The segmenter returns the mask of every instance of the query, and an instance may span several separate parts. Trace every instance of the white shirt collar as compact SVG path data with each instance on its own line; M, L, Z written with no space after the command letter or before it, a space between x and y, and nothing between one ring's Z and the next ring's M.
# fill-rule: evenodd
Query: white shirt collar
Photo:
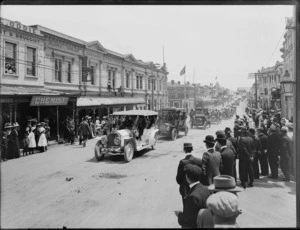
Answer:
M212 149L213 150L214 150L213 146L212 148L208 148L207 151Z
M197 184L201 182L198 181L196 182L195 182L191 184L189 184L190 189L191 188L195 186Z
M225 146L222 146L220 150L221 150L225 148L227 148L226 144Z

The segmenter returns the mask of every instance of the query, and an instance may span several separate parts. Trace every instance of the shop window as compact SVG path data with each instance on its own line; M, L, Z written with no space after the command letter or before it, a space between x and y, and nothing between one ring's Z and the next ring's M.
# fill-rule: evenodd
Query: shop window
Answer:
M36 76L36 50L35 48L27 47L27 69L26 71L27 75Z
M17 74L16 63L16 49L17 45L13 43L7 42L5 42L5 74L13 74L13 75Z
M62 61L59 59L55 59L55 80L61 82L62 68Z
M67 72L66 70L67 74L67 82L71 83L71 62L68 61L66 62L67 66Z
M126 74L126 88L129 88L129 82L130 76L128 72Z

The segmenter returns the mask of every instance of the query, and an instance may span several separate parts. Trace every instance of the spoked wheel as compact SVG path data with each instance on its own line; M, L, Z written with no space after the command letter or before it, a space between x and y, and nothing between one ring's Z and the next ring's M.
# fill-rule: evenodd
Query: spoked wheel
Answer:
M172 140L176 140L178 133L176 129L174 128L172 131L171 136Z
M134 154L134 150L133 146L131 142L129 142L129 144L128 142L124 148L124 158L126 162L130 162L132 159Z
M151 145L152 149L155 149L155 146L158 140L158 134L156 133L154 137L154 142L152 146Z
M97 161L99 161L103 160L103 159L105 155L106 154L102 151L103 145L100 141L98 141L95 146L94 151L95 157Z

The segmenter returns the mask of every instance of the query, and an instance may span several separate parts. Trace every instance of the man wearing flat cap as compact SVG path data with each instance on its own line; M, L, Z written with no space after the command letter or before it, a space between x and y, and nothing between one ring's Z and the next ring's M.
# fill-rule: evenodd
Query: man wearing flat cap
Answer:
M255 147L254 142L252 138L248 136L248 133L246 127L242 127L241 130L241 136L238 143L239 143L239 172L241 184L242 188L246 188L246 182L248 182L248 177L249 179L248 187L253 187L253 179L254 181L253 169L254 151Z
M175 211L175 214L178 218L178 223L184 228L197 228L197 216L200 209L206 208L206 202L211 193L209 192L208 188L200 183L198 178L201 176L202 172L201 168L196 165L192 164L187 164L184 168L185 176L190 188L190 192L184 200L183 211Z
M186 155L184 159L180 160L177 171L176 180L179 185L180 185L179 190L180 193L182 197L182 201L184 202L184 198L188 195L190 188L185 176L184 167L188 164L193 164L199 166L201 169L202 165L202 160L192 155L193 148L192 143L184 143L184 145L183 149ZM200 176L197 180L202 181L202 179Z
M204 179L203 182L204 185L209 185L213 183L213 178L218 175L220 175L220 171L222 170L222 160L220 152L214 150L215 141L213 136L208 134L205 138L204 142L206 146L207 150L203 153L202 162L202 167Z
M280 153L280 167L284 175L283 181L290 181L290 176L291 172L290 165L290 160L292 156L292 144L291 139L287 136L288 128L286 127L282 127L281 130L281 134Z
M269 176L269 178L276 179L278 179L278 172L279 162L280 144L280 137L278 133L278 129L276 127L272 126L271 126L269 130L270 135L269 133L267 144L267 151L268 159L271 171L271 173Z

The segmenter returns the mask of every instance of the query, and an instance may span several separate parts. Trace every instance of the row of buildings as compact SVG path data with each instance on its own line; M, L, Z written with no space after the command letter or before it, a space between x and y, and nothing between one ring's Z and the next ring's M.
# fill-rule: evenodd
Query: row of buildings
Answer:
M281 110L281 115L289 119L292 119L293 111L293 92L284 93L282 89L282 84L281 84L283 80L290 80L295 81L295 42L295 34L294 23L293 18L286 18L286 31L284 35L284 40L282 46L280 49L281 53L282 61L277 61L274 66L268 67L263 67L257 71L257 107L267 110ZM254 83L251 89L252 101L255 105L256 89Z
M132 109L147 109L156 110L168 106L167 83L167 71L166 64L161 65L136 59L132 54L121 54L103 47L99 41L87 42L39 25L26 26L19 22L1 18L0 29L0 53L1 57L0 68L0 101L1 111L0 124L2 128L6 122L19 122L20 126L24 128L29 117L36 118L41 122L45 118L49 119L53 137L58 138L62 131L63 122L69 117L74 117L77 124L84 115L97 116L101 117L116 111Z

